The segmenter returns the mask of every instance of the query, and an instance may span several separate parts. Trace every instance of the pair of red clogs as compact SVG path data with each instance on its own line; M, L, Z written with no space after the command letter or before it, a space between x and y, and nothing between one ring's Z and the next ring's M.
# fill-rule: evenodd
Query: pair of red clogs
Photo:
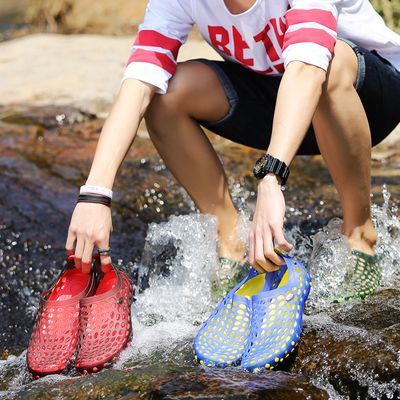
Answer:
M83 373L96 372L115 359L118 355L127 345L131 339L132 329L130 312L134 289L129 277L120 269L111 265L101 265L99 257L95 257L94 265L90 274L84 274L74 267L74 258L70 255L66 266L58 277L47 291L43 293L34 328L29 344L27 354L27 362L28 368L32 375L37 378L50 374L60 373L71 364Z

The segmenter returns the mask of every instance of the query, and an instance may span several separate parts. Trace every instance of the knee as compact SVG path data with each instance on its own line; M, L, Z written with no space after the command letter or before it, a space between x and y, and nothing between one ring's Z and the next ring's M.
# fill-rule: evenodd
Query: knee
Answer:
M357 77L358 65L357 57L353 49L345 42L338 40L335 45L334 52L330 65L328 69L325 82L323 88L322 95L325 96L329 95L338 90L344 91L353 89Z
M196 96L196 92L204 76L203 71L198 71L203 68L203 64L195 61L187 61L178 64L177 69L174 75L169 82L167 93L160 95L156 95L151 102L145 115L146 124L150 129L160 123L163 123L164 118L170 118L184 113L190 115L190 111L189 107L192 98Z

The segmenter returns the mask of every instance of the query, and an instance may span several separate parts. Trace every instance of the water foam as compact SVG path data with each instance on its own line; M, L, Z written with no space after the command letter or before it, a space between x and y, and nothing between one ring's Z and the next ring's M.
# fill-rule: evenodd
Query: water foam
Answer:
M299 259L307 262L312 274L314 285L309 300L309 305L321 309L330 304L328 293L335 293L342 283L346 272L353 267L350 249L345 237L341 232L342 219L333 218L329 223L312 237L312 251L307 255L310 249L307 245L300 246L298 251L304 256ZM385 186L383 192L384 202L381 206L374 204L372 208L373 221L378 233L378 241L376 252L380 257L383 271L382 286L390 288L400 287L400 249L398 245L400 241L400 222L397 206L391 204L390 194ZM300 240L307 244L307 239L302 239L300 234Z
M131 362L141 357L146 356L162 348L169 348L183 340L193 338L198 326L204 319L211 309L212 304L210 283L216 267L217 249L216 220L212 217L199 214L193 214L184 216L173 216L166 222L158 224L150 224L142 261L139 267L139 281L144 282L148 280L149 287L137 295L135 303L132 308L134 335L131 347L126 350L120 358L118 365L122 366L127 360ZM172 247L176 250L171 252L172 258L165 259L164 252ZM164 269L160 269L156 260L161 256L163 260Z
M172 216L166 223L150 224L143 255L139 268L139 279L147 289L137 294L132 310L134 333L132 344L125 350L116 364L115 368L127 368L133 365L149 367L148 362L155 363L177 364L186 362L192 340L202 321L207 317L213 306L210 282L216 269L217 249L216 220L211 217L196 213L183 216ZM307 237L296 227L286 232L288 239L296 244L293 254L310 267L314 278L314 285L310 299L313 309L322 310L325 305L322 294L335 289L340 283L349 265L350 253L344 237L340 232L341 221L335 218L312 237ZM390 195L384 188L384 204L381 206L373 205L374 220L378 230L379 240L378 253L382 256L384 268L384 277L383 284L388 287L396 287L399 283L399 250L397 246L400 236L400 222L397 208L390 204ZM8 397L23 386L32 385L24 367L25 359L23 355L0 362L0 376L1 380L13 370L13 377L6 392L0 392L0 396ZM371 389L371 393L385 393L390 395L393 385L375 385L370 377L364 377ZM318 380L318 385L328 390L332 399L342 399L322 378ZM243 229L246 233L250 225L246 222ZM56 375L56 380L65 378Z
M373 205L372 208L374 223L377 228L379 241L378 240L377 254L381 257L381 261L383 266L383 274L382 285L389 287L400 287L400 281L400 221L399 210L397 206L391 203L391 196L386 186L383 186L383 194L384 202L382 206Z

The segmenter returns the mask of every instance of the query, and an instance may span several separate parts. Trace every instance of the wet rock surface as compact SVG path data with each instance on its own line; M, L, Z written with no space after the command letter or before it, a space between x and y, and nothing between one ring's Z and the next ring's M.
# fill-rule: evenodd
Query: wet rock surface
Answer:
M384 399L399 398L400 326L400 290L384 289L366 301L329 308L322 313L313 311L305 320L304 332L297 354L285 367L285 372L250 374L239 371L202 370L192 364L191 343L193 336L188 337L178 348L172 348L169 353L162 350L149 358L143 357L140 362L125 363L124 370L107 370L89 377L80 377L74 374L31 382L23 367L23 355L0 362L0 397L36 399L58 398L69 399L113 398L190 399L325 399L330 394L363 399L371 398ZM70 216L74 206L79 186L84 183L103 121L75 108L35 107L0 107L0 146L2 150L0 161L0 212L0 359L19 354L26 348L40 292L57 273L64 257L63 248ZM174 181L147 138L139 137L123 165L116 183L113 210L114 234L112 240L114 260L124 266L136 282L139 272L137 263L141 260L149 223L164 221L171 216L192 213L195 209L188 196ZM297 226L306 237L316 232L331 218L340 214L338 199L326 169L319 157L296 159L286 195L288 227ZM235 203L249 211L254 207L256 184L251 176L251 169L258 152L209 136L224 161ZM378 149L373 164L373 202L382 203L382 183L387 184L397 207L400 193L399 173L400 153L398 148L391 146ZM146 259L150 268L156 269L175 256L177 250L168 245L155 259ZM312 245L305 240L302 246L307 249Z
M327 395L323 390L319 390L312 386L306 378L299 376L286 374L282 372L269 373L261 375L257 375L235 371L206 371L202 373L188 373L175 377L161 378L156 384L153 393L154 399L185 399L189 398L198 399L217 399L222 396L226 399L285 399L289 396L293 399L308 399L311 395L313 399L328 399Z
M387 289L380 291L365 301L346 304L331 309L329 314L309 316L306 320L301 341L298 352L291 369L295 371L299 371L316 379L322 376L332 384L336 391L352 398L369 398L388 399L400 397L400 290Z
M202 399L215 400L223 398L229 400L266 399L283 399L304 400L309 399L322 400L329 399L324 390L315 388L305 377L298 375L292 375L282 372L267 373L260 376L238 371L225 371L199 370L191 372L154 376L148 371L127 371L109 370L90 377L68 379L55 383L37 383L18 393L18 399L43 400L58 398L79 400L84 399L124 399L128 400L145 399L159 400L166 399L175 400L192 399L200 400Z

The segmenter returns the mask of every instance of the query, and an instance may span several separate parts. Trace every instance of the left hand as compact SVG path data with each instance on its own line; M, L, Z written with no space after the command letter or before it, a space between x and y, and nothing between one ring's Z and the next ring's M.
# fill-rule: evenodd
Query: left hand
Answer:
M249 262L257 271L261 273L274 271L279 269L278 265L284 265L285 263L282 258L278 256L274 250L274 243L283 250L290 251L293 246L285 239L283 231L283 224L285 212L285 200L277 177L273 174L268 174L259 182L256 208L251 228L250 236L249 257Z

